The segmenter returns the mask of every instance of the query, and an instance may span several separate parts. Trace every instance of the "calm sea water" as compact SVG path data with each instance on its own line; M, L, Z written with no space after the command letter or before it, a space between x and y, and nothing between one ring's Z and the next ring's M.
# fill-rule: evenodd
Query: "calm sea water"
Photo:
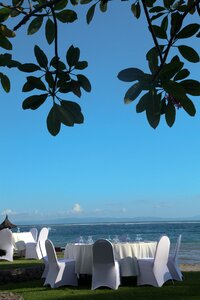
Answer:
M171 251L173 251L178 235L182 233L182 240L179 258L180 263L200 263L200 221L198 222L150 222L118 223L104 223L82 224L62 224L34 225L39 231L43 226L50 227L49 235L49 239L51 239L55 246L58 246L64 248L67 243L72 242L78 242L81 235L86 242L89 236L92 236L94 241L100 238L107 238L114 239L117 234L120 241L125 241L127 234L131 241L135 241L137 234L141 234L142 240L147 241L153 241L158 240L161 235L166 234L169 236L171 243ZM28 231L33 225L30 226L20 226L20 231Z

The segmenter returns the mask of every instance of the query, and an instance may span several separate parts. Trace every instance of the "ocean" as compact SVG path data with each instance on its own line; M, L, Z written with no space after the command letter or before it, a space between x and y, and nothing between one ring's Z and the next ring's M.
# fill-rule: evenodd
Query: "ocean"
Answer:
M64 248L67 243L77 242L82 238L86 243L89 236L92 236L93 241L94 241L100 238L108 238L112 240L116 239L116 234L120 242L128 240L135 241L139 233L143 241L157 241L161 235L165 234L170 238L171 244L171 251L172 253L177 239L180 234L182 234L182 238L179 256L179 262L189 264L200 263L200 221L181 222L176 222L118 222L114 223L112 222L80 224L57 224L35 225L22 225L17 229L13 229L13 232L18 230L23 231L27 231L32 227L37 227L39 231L44 225L50 229L48 238L53 242L56 247Z

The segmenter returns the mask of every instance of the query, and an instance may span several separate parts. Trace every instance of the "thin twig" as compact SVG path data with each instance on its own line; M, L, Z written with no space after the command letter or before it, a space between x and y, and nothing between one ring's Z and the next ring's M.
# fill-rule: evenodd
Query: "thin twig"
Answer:
M159 55L161 63L162 63L163 57L162 58L162 53L159 46L156 35L155 34L154 29L153 29L151 21L149 15L145 1L146 0L142 0L143 7L145 14L149 27L149 29L151 33L153 40Z
M178 31L180 30L179 28L177 32L177 30L175 30L171 36L169 41L164 55L160 65L158 69L154 75L154 81L155 79L158 75L162 69L167 59L171 46L173 45L174 39ZM200 2L200 0L196 0L198 1L194 1L194 3L190 5L186 11L185 11L181 17L180 22L182 23L184 19L193 7L197 6Z
M55 47L54 47L56 62L56 70L54 84L52 90L52 94L54 100L55 95L55 91L56 89L58 76L59 70L59 64L58 47L58 33L57 20L54 9L53 10L53 5L51 5L50 8L52 13L54 24L55 32L54 43Z
M23 19L13 28L13 31L15 31L19 29L22 25L26 24L26 23L32 16L36 16L36 13L41 10L56 4L60 2L61 1L63 0L53 0L50 2L48 2L44 4L39 6L29 13L27 13ZM39 16L46 16L49 14L43 14L45 15L39 14Z

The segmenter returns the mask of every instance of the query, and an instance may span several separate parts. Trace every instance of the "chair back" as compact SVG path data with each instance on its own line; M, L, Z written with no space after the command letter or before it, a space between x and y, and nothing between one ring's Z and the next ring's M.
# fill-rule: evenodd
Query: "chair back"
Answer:
M1 250L5 250L5 255L0 256L0 259L4 259L12 261L13 259L13 242L12 231L10 229L6 228L1 230L0 231L0 248ZM2 253L3 255L3 252Z
M48 260L49 264L49 267L52 263L54 265L58 265L58 261L55 249L53 244L52 241L48 240L45 241L45 246Z
M175 248L174 253L174 259L176 260L178 257L178 255L180 247L182 237L181 233L178 237Z
M165 235L163 235L158 242L155 254L154 260L154 264L153 269L155 274L159 274L163 272L163 271L166 267L168 260L169 253L170 247L170 242L169 238Z
M40 231L39 233L38 240L39 241L43 240L44 241L48 239L49 229L47 227L43 227Z
M30 231L35 241L37 241L38 233L38 229L36 228L32 228L28 231Z
M43 261L44 260L47 260L47 254L45 245L45 241L43 240L41 240L37 243L39 243L39 248L41 252L42 256Z
M105 239L98 239L93 245L93 264L114 264L115 262L114 255L113 246L110 241L109 241Z

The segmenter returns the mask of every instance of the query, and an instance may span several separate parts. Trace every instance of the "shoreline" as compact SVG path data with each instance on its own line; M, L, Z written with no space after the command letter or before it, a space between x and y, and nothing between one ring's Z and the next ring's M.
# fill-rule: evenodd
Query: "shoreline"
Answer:
M180 270L184 272L192 272L190 271L195 272L199 272L200 270L200 263L195 263L191 264L180 264L179 267L180 265Z

